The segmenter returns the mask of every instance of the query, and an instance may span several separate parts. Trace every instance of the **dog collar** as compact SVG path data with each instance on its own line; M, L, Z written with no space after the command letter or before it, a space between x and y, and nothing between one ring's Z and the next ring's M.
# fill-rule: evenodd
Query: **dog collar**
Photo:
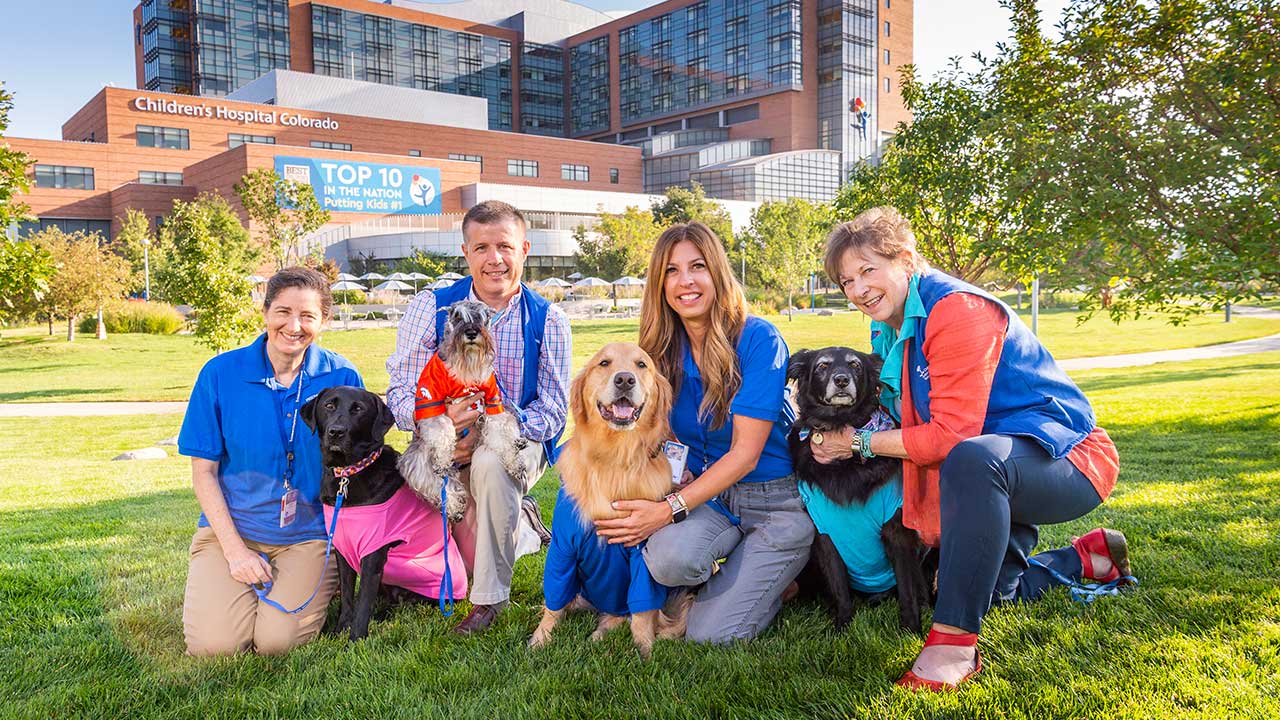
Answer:
M383 452L383 447L379 447L376 451L354 464L349 466L331 468L334 476L340 478L346 478L354 475L365 469L377 460Z

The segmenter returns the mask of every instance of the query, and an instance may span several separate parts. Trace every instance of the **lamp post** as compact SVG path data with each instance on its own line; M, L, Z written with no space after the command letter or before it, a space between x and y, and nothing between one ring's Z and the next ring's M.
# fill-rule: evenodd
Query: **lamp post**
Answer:
M143 238L142 243L144 247L144 276L145 280L144 299L149 302L150 289L149 274L149 252L150 238Z

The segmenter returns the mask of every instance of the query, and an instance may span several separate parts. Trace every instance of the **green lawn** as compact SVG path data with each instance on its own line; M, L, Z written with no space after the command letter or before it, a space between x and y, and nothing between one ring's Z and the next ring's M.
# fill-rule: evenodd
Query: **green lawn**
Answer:
M189 336L114 335L102 342L86 336L68 344L60 334L49 338L38 328L6 331L0 338L0 402L135 400L186 400L199 368L212 354ZM1214 344L1280 332L1280 319L1238 318L1228 325L1218 317L1200 317L1183 326L1172 326L1155 317L1116 325L1101 315L1077 326L1074 311L1051 311L1041 315L1041 336L1055 356L1062 359ZM868 323L861 313L843 313L832 316L799 315L791 322L785 317L769 317L781 330L793 350L841 343L867 349ZM382 393L386 388L385 360L395 346L394 328L327 332L321 342L354 361L371 389ZM613 341L634 341L638 335L638 320L597 320L573 322L575 371L603 344Z
M370 639L358 645L328 636L283 658L189 659L182 654L180 609L187 548L197 511L184 458L125 464L106 461L120 449L143 446L177 431L177 416L0 420L0 687L0 717L107 717L650 718L724 717L1097 718L1280 718L1280 498L1280 357L1272 354L1138 369L1088 372L1077 375L1121 449L1121 482L1110 502L1081 521L1043 529L1043 544L1052 547L1100 523L1126 531L1141 588L1085 609L1058 591L1038 604L996 609L988 618L980 646L988 668L978 683L943 697L913 695L890 686L918 651L922 639L897 631L893 604L858 613L846 632L836 633L816 605L787 605L775 626L753 643L724 649L660 641L650 662L640 661L622 632L595 646L585 639L592 624L581 615L562 625L552 648L534 655L523 647L539 613L541 559L518 563L512 608L487 635L465 640L446 633L455 622L426 607L401 610L373 626ZM540 482L535 491L549 512L555 476Z

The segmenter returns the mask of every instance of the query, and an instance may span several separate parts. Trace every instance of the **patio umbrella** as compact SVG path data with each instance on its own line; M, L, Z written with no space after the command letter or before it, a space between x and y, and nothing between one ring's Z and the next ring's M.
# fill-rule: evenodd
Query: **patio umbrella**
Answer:
M463 279L464 276L453 272L448 272L439 276L439 280L452 280L454 281Z
M638 286L646 284L644 280L631 276L624 276L617 279L612 282L613 285L628 286Z
M575 272L568 275L567 278L570 280L577 280L582 278L583 276L580 272Z
M253 284L260 284L266 282L268 278L255 274L250 275L245 279Z
M344 279L330 286L332 291L345 291L360 290L362 291L367 289L364 285L348 280Z
M412 280L414 285L415 293L417 292L417 284L422 281L426 281L431 279L430 276L424 274L419 272L409 273L409 276Z
M348 273L341 273L337 276L339 281L355 281L359 279L358 277L352 274Z
M414 278L409 274L399 272L395 272L390 275L386 276L385 280L402 281L412 281Z
M569 287L572 285L564 280L559 278L551 277L552 278L547 278L537 283L537 285L547 287Z
M365 280L385 280L387 276L374 272L368 272L358 278L360 279Z
M454 284L455 280L446 279L442 277L442 278L427 286L429 289L437 289L446 288Z
M610 283L599 278L593 276L584 278L583 278L573 283L573 287L607 287L611 285Z
M373 287L373 290L380 291L392 290L396 291L413 290L413 286L399 280L390 279Z

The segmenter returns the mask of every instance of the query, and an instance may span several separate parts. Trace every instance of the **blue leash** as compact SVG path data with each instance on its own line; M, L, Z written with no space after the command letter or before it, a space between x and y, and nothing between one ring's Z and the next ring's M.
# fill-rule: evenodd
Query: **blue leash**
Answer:
M1031 556L1028 560L1029 565L1044 569L1056 580L1060 583L1067 586L1073 600L1084 605L1088 605L1102 596L1118 596L1122 585L1131 584L1135 586L1139 584L1137 579L1130 575L1123 576L1104 584L1075 581Z
M297 608L293 610L289 610L277 602L268 597L273 585L271 580L258 584L251 584L252 589L261 601L274 608L287 614L297 614L306 608L314 599L324 579L330 556L339 512L345 497L348 482L347 478L342 478L335 501L333 515L328 532L325 556L322 572L310 597ZM263 553L258 553L261 557L269 562L269 558Z
M452 616L455 600L452 589L452 581L449 560L449 526L446 513L447 495L447 477L441 485L441 511L444 547L444 570L442 579L440 596L438 600L440 613L445 617ZM446 593L448 597L446 609Z

